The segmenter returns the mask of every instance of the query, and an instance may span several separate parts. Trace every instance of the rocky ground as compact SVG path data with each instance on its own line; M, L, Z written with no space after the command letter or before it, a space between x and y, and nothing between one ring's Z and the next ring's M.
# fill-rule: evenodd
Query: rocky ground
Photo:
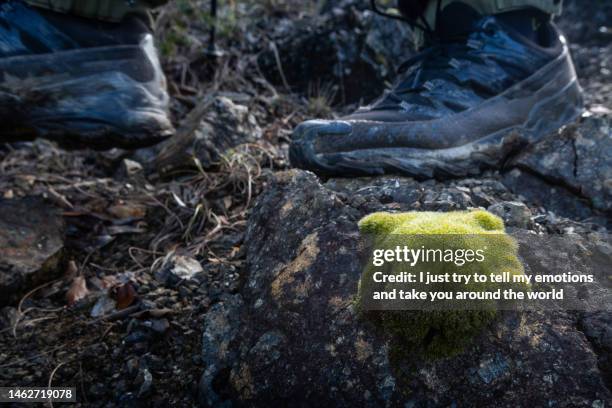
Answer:
M179 131L176 139L155 148L134 152L65 151L46 141L0 146L0 385L76 385L82 406L252 405L289 404L297 398L322 406L334 403L346 406L488 406L578 406L601 407L612 405L612 315L608 312L505 313L459 356L430 362L416 356L398 359L390 351L392 342L356 316L350 305L361 269L349 250L357 239L356 220L378 210L447 210L483 207L503 216L509 227L547 233L606 234L612 221L612 108L610 3L569 1L560 24L568 36L586 98L584 117L476 179L418 181L402 177L322 180L307 172L288 169L286 153L292 127L306 117L332 117L377 93L394 75L395 66L410 55L407 27L375 16L359 1L327 1L322 10L280 2L237 2L220 9L217 57L201 52L208 47L208 21L200 16L206 1L174 2L160 12L158 36L173 99L173 112Z

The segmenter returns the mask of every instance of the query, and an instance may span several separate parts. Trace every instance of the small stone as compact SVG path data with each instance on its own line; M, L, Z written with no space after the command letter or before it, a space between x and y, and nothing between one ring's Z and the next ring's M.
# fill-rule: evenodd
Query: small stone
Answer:
M490 384L496 379L504 375L508 371L509 367L508 363L503 356L498 355L494 358L492 358L481 363L480 367L477 371L479 376L485 384Z
M476 192L476 188L473 190L475 191L472 195L472 200L475 205L479 207L487 208L492 205L494 204L494 199L490 196L485 193L482 192L480 188L477 188L481 191Z
M139 162L129 159L124 159L121 164L121 170L125 176L130 177L132 177L139 173L143 172L143 167Z
M153 381L153 377L149 370L146 368L144 368L139 376L141 375L142 377L142 382L138 393L138 397L142 397L148 395L151 390L152 383Z
M18 300L27 290L57 277L63 271L59 267L62 251L64 246L63 225L63 220L60 212L40 198L36 197L28 197L22 199L0 200L0 306Z
M522 228L527 228L531 221L532 214L530 209L523 203L516 201L505 201L489 206L488 211L502 218L507 226Z
M167 319L163 318L164 319L154 319L149 322L151 323L150 327L152 330L160 334L165 332L169 329L170 325L169 321Z
M117 303L113 299L106 295L103 295L97 300L90 313L90 317L96 318L112 313L115 309L115 304Z
M125 337L124 341L128 344L134 344L144 342L146 342L149 338L151 336L141 330L136 330Z
M175 286L183 280L192 280L196 274L203 272L202 264L196 260L190 257L179 255L175 255L164 261L162 265L154 274L155 278L161 283L171 286Z
M130 375L134 375L138 371L139 367L139 362L138 358L134 357L131 357L126 363L126 369L128 374Z

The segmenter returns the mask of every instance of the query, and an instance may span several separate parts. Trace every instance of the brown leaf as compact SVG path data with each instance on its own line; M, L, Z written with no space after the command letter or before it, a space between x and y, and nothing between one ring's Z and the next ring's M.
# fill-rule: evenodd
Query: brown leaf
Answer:
M132 218L136 218L138 219L142 218L146 215L146 211L145 207L131 203L119 203L111 206L107 208L107 212L113 216L120 219Z
M107 233L111 235L130 234L138 234L145 233L147 230L138 226L124 225L120 225L118 226L111 226L106 229Z
M138 296L136 290L131 282L128 282L120 286L115 289L116 309L119 310L125 309L134 303Z
M240 246L233 246L231 251L228 257L228 258L232 259L237 256L240 252Z
M226 210L229 210L232 205L232 197L228 195L229 196L224 197L223 201Z
M71 285L66 294L66 299L69 305L71 306L81 299L85 298L89 293L86 282L85 278L81 276L76 276L73 280Z
M120 282L119 281L115 275L106 275L102 277L103 288L110 288L118 284Z
M72 279L77 276L79 268L74 260L70 260L67 265L64 275L65 279Z

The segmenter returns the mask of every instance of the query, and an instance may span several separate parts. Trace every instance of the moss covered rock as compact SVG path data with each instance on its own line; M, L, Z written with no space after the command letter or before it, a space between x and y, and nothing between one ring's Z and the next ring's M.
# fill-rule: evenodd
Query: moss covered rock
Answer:
M368 311L366 297L372 297L373 274L378 271L388 274L397 274L407 270L417 273L421 271L437 276L454 273L467 276L509 273L511 277L525 273L517 255L518 247L514 239L505 233L503 220L485 210L442 212L373 213L365 217L359 222L360 233L370 239L370 245L381 251L402 247L421 249L425 255L414 267L397 261L376 266L369 261L361 277L356 304L359 311L375 319L388 334L392 335L397 346L395 352L410 352L418 349L429 357L441 357L451 355L459 351L496 316L497 300L478 300L473 310L459 310L466 308L464 303L455 310L432 310L430 300L411 301L410 309L421 310L386 310ZM448 281L426 285L422 283L405 284L393 283L382 284L386 292L395 288L411 289L415 287L418 291L471 292L492 292L509 287L507 283L501 284L489 282L478 283L472 278L469 284ZM527 284L512 284L514 289L527 290ZM375 288L381 289L380 282Z

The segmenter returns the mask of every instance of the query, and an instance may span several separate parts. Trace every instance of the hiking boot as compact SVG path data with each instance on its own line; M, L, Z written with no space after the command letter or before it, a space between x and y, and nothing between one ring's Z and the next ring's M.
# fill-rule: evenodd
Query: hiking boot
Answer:
M436 32L435 42L409 60L394 87L373 103L337 120L313 120L302 123L294 130L289 159L294 166L325 175L371 175L387 173L399 173L421 178L460 176L480 173L482 169L500 166L514 152L575 119L582 111L581 92L565 40L548 18L544 19L532 36L525 35L502 16L482 16L465 4L455 3L444 9L448 23Z
M39 137L47 138L69 147L88 147L102 149L117 147L130 148L154 144L172 134L173 129L168 116L168 101L165 80L154 45L150 24L146 15L130 15L119 23L106 23L30 7L20 1L0 2L0 123L0 142L29 140Z

